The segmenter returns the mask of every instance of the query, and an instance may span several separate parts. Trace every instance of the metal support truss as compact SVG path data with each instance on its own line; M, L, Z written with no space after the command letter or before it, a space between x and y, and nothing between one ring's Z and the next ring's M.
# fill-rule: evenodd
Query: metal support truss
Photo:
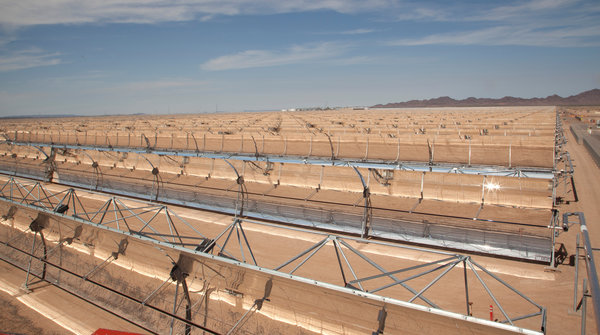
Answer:
M228 160L224 159L224 160L234 171L236 175L236 183L238 186L237 198L235 204L235 214L236 218L239 216L243 216L244 204L248 202L247 188L244 183L244 178L237 170Z
M559 214L558 210L553 209L553 211L549 227L551 230L552 245L551 256L551 260L549 265L546 269L554 272L556 265L556 238L561 230L565 229L560 225Z
M328 235L322 240L288 260L282 264L273 269L279 271L298 260L304 256L307 256L287 273L293 274L329 242L333 243L334 248L341 276L345 286L354 289L374 293L383 289L366 290L361 283L365 280L359 280L353 268L341 246L345 247L352 253L358 256L370 265L382 273L377 278L385 276L390 278L395 282L388 287L398 284L415 295L417 291L396 277L394 272L389 272L368 257L346 242L343 237L332 235ZM344 270L344 266L340 258L341 254L347 267L354 278L352 281L348 281ZM439 306L423 296L418 297L433 308L440 308ZM359 287L357 288L352 284L355 284Z
M171 280L176 281L175 298L174 296L173 314L176 315L178 308L178 295L179 285L182 285L183 295L182 302L184 298L186 303L186 308L185 312L186 316L186 320L192 322L192 305L187 283L186 279L189 275L179 264L175 263L171 271L170 276ZM185 335L189 335L191 332L191 327L189 323L185 323ZM172 318L170 326L170 335L173 333L173 330L175 318Z
M152 200L157 201L159 197L160 187L162 183L162 177L160 176L160 172L158 168L154 166L150 160L143 155L139 153L137 153L138 155L148 162L151 167L151 172L153 176L153 182L151 191L150 196L150 200Z
M469 297L475 288L469 285L468 276L475 277L505 317L501 322L513 325L519 320L541 316L541 330L545 331L545 309L467 256L463 255L364 239L317 232L310 230L256 221L233 215L231 224L217 234L212 233L212 238L202 232L202 224L191 224L169 207L122 197L108 197L99 193L77 189L51 190L39 182L29 182L11 177L0 188L0 199L6 202L31 209L46 215L64 218L102 229L106 229L139 239L191 253L204 254L218 252L216 258L258 271L295 278L294 273L300 271L313 258L325 253L333 253L336 261L321 269L321 274L340 272L338 279L323 284L318 277L310 280L316 285L329 285L337 289L344 288L354 293L359 292L365 296L403 300L414 304L418 300L434 309L443 309L440 302L436 302L436 297L426 297L426 292L454 269L462 266L461 275L464 281L466 306L465 315L470 316ZM268 252L262 244L253 244L244 231L242 224L254 225L258 228L281 229L297 234L309 234L323 237L320 241L290 258L281 260L277 267L264 266L265 261L255 257L254 249L264 250L260 254ZM431 254L437 260L397 269L387 270L374 259L358 249L371 244L390 248L390 252L401 250ZM501 302L486 283L484 276L503 285L531 306L531 313L524 315L513 315L502 306ZM185 273L184 269L177 270L175 261L171 279L181 284L186 302L186 318L176 317L179 321L190 324L188 310L191 302L186 292ZM253 310L260 309L269 296L270 288L266 287L264 297L258 300L233 327L230 333L240 328ZM124 250L126 243L120 242L117 251L97 267L101 267L117 258ZM166 282L147 296L140 304L147 305L154 295L164 286ZM239 251L230 243L235 229ZM411 297L407 300L395 295L400 292L410 292ZM272 264L279 255L271 254L268 261ZM173 313L168 316L176 316L177 298L176 294ZM77 275L88 281L95 270L85 276ZM371 269L366 276L358 272L359 266L362 272ZM22 251L33 257L33 252ZM400 285L404 290L395 290ZM224 236L225 242L218 244ZM45 259L35 256L44 263ZM245 257L244 249L250 257ZM426 277L437 274L434 278ZM375 270L378 274L372 275Z
M270 278L265 285L265 292L262 298L254 300L254 303L234 325L227 333L227 335L233 334L237 329L242 327L244 323L248 320L251 315L262 308L264 301L270 301L269 298L272 288L272 281Z
M174 156L225 159L247 161L259 161L277 163L291 163L317 165L340 166L386 170L399 170L424 172L453 173L476 175L503 176L511 177L545 179L553 179L553 169L532 167L511 167L487 165L477 165L453 163L439 163L404 161L361 160L325 157L301 157L285 155L252 154L212 152L201 150L181 150L155 149L151 147L136 148L105 146L89 146L49 143L32 143L7 139L1 142L10 145L57 148L73 150L90 150L104 152L120 152Z
M354 171L357 173L360 179L363 186L363 191L362 195L364 200L364 208L362 221L361 228L361 237L366 239L369 235L371 216L372 218L372 208L370 198L370 191L368 186L359 170L353 166Z
M149 196L146 188L150 186L150 178L144 186L120 187L108 180L105 184L98 184L103 175L96 167L93 174L84 172L87 177L81 177L80 172L64 171L60 183L77 187L82 187L95 179L95 190L148 199L161 202L229 213L292 224L351 232L366 238L373 236L410 241L428 245L447 247L446 239L438 237L445 235L430 233L427 223L427 234L422 235L414 233L413 226L419 224L403 219L398 225L384 222L373 215L369 185L364 179L373 176L373 179L385 185L390 175L396 170L462 174L476 174L484 176L505 176L519 178L553 178L554 185L552 199L556 200L557 175L550 169L509 168L494 166L471 166L426 162L384 162L336 159L331 159L277 155L263 155L257 148L254 155L235 154L208 152L198 147L196 151L183 151L155 150L155 147L131 148L115 146L96 146L50 145L41 143L52 149L86 151L134 153L142 156L150 165L152 173L152 186ZM258 166L255 162L261 161L267 164L266 171L274 162L328 166L342 166L354 168L360 179L363 187L362 194L353 205L357 207L360 202L364 202L362 214L341 216L336 216L321 209L311 207L309 215L302 215L302 204L285 212L281 210L287 205L256 202L250 207L249 196L244 180L244 169L238 169L232 164L233 160L241 161L245 168L245 164ZM203 193L198 196L195 190L188 189L182 193L186 198L167 195L175 189L164 189L160 170L149 160L148 154L170 157L174 156L211 158L221 160L227 163L235 173L236 179L224 192L233 191L237 185L237 193L233 196L227 195L220 198L225 201L218 201ZM528 246L515 248L515 244L502 243L504 236L490 238L487 232L488 237L480 237L480 244L467 243L465 238L451 241L457 249L478 251L519 258L525 258L541 262L550 262L550 238L546 235L519 237L528 240L523 244ZM478 217L483 205L474 217L455 217L459 219L471 219L482 222L492 221L502 225L516 223L481 219ZM480 248L481 244L487 245L487 241L495 241L502 250ZM435 220L446 219L446 215L427 213L417 213L431 217ZM329 215L331 221L324 222L310 219L322 214ZM29 178L37 178L27 174L32 173L30 168L13 174ZM6 143L17 145L36 145L35 143L7 141ZM320 185L304 199L308 200L320 191ZM407 212L412 213L424 198L421 191L421 199ZM402 212L398 209L385 208L383 213ZM369 173L363 177L359 168L368 169ZM269 195L269 199L274 199L278 196ZM352 202L340 205L351 206ZM411 233L404 235L405 229ZM321 181L324 176L321 168ZM279 185L274 183L273 189Z
M45 180L48 182L52 182L55 170L56 170L56 164L55 160L56 156L56 151L54 147L51 147L51 153L44 161L45 166L45 170L44 174L45 176ZM40 149L40 151L44 151L42 150Z
M568 194L569 190L568 184L570 184L570 189L573 193L573 199L569 201L577 202L578 198L577 191L575 187L574 176L574 170L571 158L569 152L565 151L562 151L557 153L555 164L555 176L553 180L553 205L556 206L562 201L565 201L564 197ZM563 196L559 197L557 193L560 189L560 184L564 184ZM560 166L562 162L563 166L561 168Z
M220 250L217 254L222 257L226 257L231 259L240 261L225 250L231 237L233 232L235 231L236 235L242 262L247 263L244 248L245 247L254 265L258 265L251 247L242 225L242 220L236 217L230 225L213 239L205 239L195 250L208 253L211 253L216 245ZM227 235L222 245L218 245L217 241L221 239L226 233Z
M552 198L554 207L558 205L559 199L564 200L563 197L558 197L557 192L561 183L564 183L564 194L566 195L568 191L567 186L568 181L570 181L572 192L573 190L573 201L578 201L578 198L573 177L574 173L574 170L571 158L569 152L564 149L564 147L567 142L562 125L560 114L557 109L556 116L555 141L553 156L554 154L553 171L554 176L553 180Z
M42 241L44 241L43 234L41 231L42 227L38 227L34 228L35 230L31 229L31 226L35 225L35 219L30 226L30 229L35 232L34 233L34 237L33 237L31 250L30 252L32 256L29 258L26 276L25 281L23 285L23 288L27 291L29 290L28 286L29 282L29 279L31 272L33 257L34 254L36 249L35 248L37 236L37 235L39 231ZM41 277L44 280L46 271L45 263L43 263L43 269ZM43 243L44 247L44 259L46 256L46 245L47 244Z
M305 213L302 205L291 205L279 203L275 206L264 206L257 202L253 202L254 206L249 207L248 197L251 193L246 192L245 183L241 184L245 165L241 169L235 170L234 180L230 187L219 189L225 193L232 191L235 195L222 194L214 198L201 192L197 193L193 187L183 184L175 184L187 189L183 194L181 199L171 189L170 193L161 191L161 195L157 199L153 196L149 197L147 188L135 184L135 179L128 184L120 185L111 182L98 186L98 191L151 200L167 204L184 206L230 214L240 214L240 209L244 217L252 217L257 219L284 222L288 224L306 226L348 232L366 237L363 227L365 213L346 215L341 212L337 215L332 212L327 213L334 222L316 219L316 214L324 213L322 209L311 207L309 213ZM478 247L482 244L466 243L462 240L446 241L439 231L444 229L442 225L433 229L431 234L422 235L411 230L415 223L408 220L392 219L393 225L386 223L387 218L371 216L370 201L367 201L367 207L359 206L366 209L368 236L401 240L447 248L447 242L456 243L453 248L529 259L540 262L550 262L551 245L552 239L550 235L539 237L520 236L519 239L526 239L524 247L515 249L510 245L503 246L505 238L503 233L496 234L484 233L488 237L479 236L479 243L493 242L502 249L489 249ZM59 184L71 187L90 189L90 184L86 181L96 177L91 171L82 176L79 170L74 170L72 174L63 172ZM369 186L370 176L379 183L385 183L387 178L391 178L392 170L382 170L370 169L370 173L364 177L363 190L365 185ZM531 225L506 221L457 216L453 218L512 225ZM355 202L335 203L339 205L357 207L365 198L363 192ZM411 210L383 209L388 213L397 212L412 213L422 199L422 195ZM17 176L38 180L45 180L39 176L30 175L25 172L19 172ZM450 218L442 214L420 213L428 216L435 220ZM270 199L278 199L278 195L269 195ZM409 234L401 233L408 228ZM246 162L252 167L255 162ZM318 191L317 187L309 197ZM266 195L263 193L254 193L254 195ZM463 230L465 236L470 232ZM541 230L546 228L538 226ZM237 191L232 190L237 186ZM423 184L423 174L421 180Z
M46 265L55 269L64 274L91 284L98 288L122 298L126 300L137 304L148 309L159 313L183 323L188 326L192 326L206 333L213 334L219 334L219 333L188 319L160 308L148 303L147 299L143 301L134 297L123 291L96 280L87 278L82 275L63 266L49 261L36 255L20 249L9 244L3 243L13 250L14 250L39 261ZM41 275L32 272L31 275L47 282L59 288L64 291L77 297L122 319L146 330L151 333L157 334L154 330L148 329L123 315L109 309L105 306L100 305L86 297L81 295L69 288L62 285L59 281L55 280L44 279ZM0 256L1 260L24 271L26 270L19 264L4 257Z
M93 188L92 185L92 181L90 184L90 190L98 190L98 188L102 183L102 173L99 167L99 163L92 158L87 152L83 151L81 151L82 153L90 159L92 163L91 165L94 170L94 175L95 175L93 184Z
M92 275L112 262L112 261L117 260L119 255L123 255L124 254L128 244L128 240L125 238L119 242L117 251L110 253L112 254L101 263L95 267L90 271L83 276L84 281L89 279Z

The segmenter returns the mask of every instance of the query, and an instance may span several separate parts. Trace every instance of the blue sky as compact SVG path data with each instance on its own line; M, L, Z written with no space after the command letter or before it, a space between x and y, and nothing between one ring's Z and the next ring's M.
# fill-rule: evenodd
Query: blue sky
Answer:
M516 96L521 97L543 97L553 94L565 96L600 87L600 1L554 0L504 1L281 0L146 0L0 0L0 116L59 114L95 115L145 113L188 113L274 109L315 106L355 106L448 96L455 98Z

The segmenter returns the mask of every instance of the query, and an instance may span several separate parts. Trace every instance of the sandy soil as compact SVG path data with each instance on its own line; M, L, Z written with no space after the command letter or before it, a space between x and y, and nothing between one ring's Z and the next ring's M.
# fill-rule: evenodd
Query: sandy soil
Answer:
M4 262L0 262L0 271L2 275L0 279L0 301L5 302L0 307L2 314L0 318L0 331L22 334L90 334L99 328L116 329L145 334L144 330L132 325L113 315L57 288L46 282L42 282L30 277L29 294L22 289L26 273Z
M0 294L0 313L3 317L0 317L0 333L29 334L52 335L65 334L66 330L50 320L40 316L37 312L25 306L8 293L2 291Z

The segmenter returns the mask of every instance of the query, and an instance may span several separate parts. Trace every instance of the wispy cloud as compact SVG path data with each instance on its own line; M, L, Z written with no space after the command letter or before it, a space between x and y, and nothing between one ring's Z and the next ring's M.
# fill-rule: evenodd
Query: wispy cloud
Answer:
M592 26L582 27L565 26L553 27L529 25L519 26L498 26L476 30L463 31L448 33L428 35L420 38L408 39L402 39L389 42L388 45L403 46L436 45L485 45L496 46L507 45L553 47L579 47L600 46L600 23Z
M471 19L502 21L525 17L532 20L532 14L534 14L533 18L538 17L550 11L554 11L558 9L567 8L580 2L579 0L531 0L524 2L520 2L514 5L503 6L497 7L477 13L477 16L470 18Z
M452 24L452 32L440 32L415 38L405 38L389 42L388 45L405 46L434 45L509 45L532 46L571 47L600 46L600 5L595 5L588 2L577 0L531 0L511 5L495 6L483 5L461 8L461 6L432 9L418 7L414 8L405 15L404 19L442 22L447 25ZM478 26L477 28L465 29L469 26Z
M389 42L389 45L402 46L437 45L488 45L493 46L508 45L554 47L573 47L600 46L600 42L598 38L600 35L600 24L590 27L581 28L577 27L560 27L542 28L526 27L500 26L476 30L430 35L414 39L402 39Z
M404 2L399 6L397 11L391 11L391 14L395 16L398 21L424 21L447 22L484 21L508 21L524 19L532 20L536 20L545 15L550 14L566 14L562 11L566 9L568 11L581 9L583 5L589 5L581 0L530 0L528 1L518 1L514 4L498 6L496 2L483 2L466 4L459 1L447 2L436 2L432 3L424 2Z
M519 1L515 4L499 6L492 2L464 3L460 1L446 2L428 2L405 0L298 0L275 1L271 0L182 0L178 1L156 0L117 0L95 1L67 0L21 0L17 1L4 1L0 15L0 25L7 27L47 24L123 23L155 23L197 20L206 21L220 15L232 16L237 15L261 15L303 12L325 10L348 14L365 13L378 13L401 20L443 21L508 20L518 17L535 17L547 12L586 7L599 7L594 1L576 0L539 0ZM358 29L355 33L362 33L363 29Z
M247 50L239 53L217 57L206 62L201 65L201 69L209 71L240 69L277 66L301 63L312 61L323 60L334 58L342 54L348 47L338 43L325 42L320 44L310 45L301 45L293 46L283 51L261 50Z
M497 3L493 2L427 2L407 0L288 0L284 1L262 0L184 0L178 1L156 0L117 0L95 1L67 0L21 0L4 2L0 15L0 25L7 29L32 25L51 24L124 23L153 23L187 21L207 21L219 16L278 14L326 10L347 14L374 13L401 21L445 22L450 24L480 23L478 29L457 31L453 32L434 32L430 35L415 39L398 40L389 44L402 45L449 44L524 45L538 45L567 46L596 45L600 36L600 31L596 34L572 35L578 31L582 31L589 27L596 28L600 18L600 6L596 0L535 0ZM250 51L225 57L236 57L244 60L257 59L284 59L286 55L274 55L268 51ZM330 33L344 35L357 35L373 33L376 29L362 28ZM216 67L216 63L209 63L207 67ZM227 61L227 58L220 58L213 61ZM0 38L0 46L7 43ZM553 38L551 34L562 36Z
M261 0L187 0L181 1L149 0L144 1L133 0L82 1L78 0L21 0L4 2L0 15L0 24L7 26L21 26L45 24L76 24L100 22L152 23L195 20L208 20L217 15L240 15L273 14L322 10L330 10L342 13L354 13L364 11L374 11L393 6L398 1L392 0L330 0L326 1L306 0L289 0L283 1Z
M356 29L340 31L322 31L316 32L313 34L318 35L345 35L349 36L358 35L362 35L375 33L380 31L382 31L378 29L362 28L358 28Z
M378 31L374 29L366 29L362 28L364 29L357 29L345 31L340 32L339 34L346 35L356 35L367 34L372 33Z
M56 65L60 64L62 62L59 57L61 53L49 53L37 48L32 48L30 49L15 51L9 54L5 54L0 57L0 72L13 71L36 67Z
M400 13L396 15L396 19L400 21L446 21L450 20L454 16L450 14L451 10L449 8L429 7L425 7L421 5L413 6L415 5L409 5L404 7Z

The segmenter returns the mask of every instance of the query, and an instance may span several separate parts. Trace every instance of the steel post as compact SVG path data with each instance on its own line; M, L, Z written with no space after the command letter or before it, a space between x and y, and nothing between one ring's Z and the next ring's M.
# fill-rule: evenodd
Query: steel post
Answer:
M582 312L581 319L581 334L584 335L586 334L586 328L587 298L587 279L584 279L583 284L583 289L582 304L581 308Z
M31 266L35 248L35 243L37 235L37 231L35 231L34 234L31 251L31 255L29 261L27 270L26 279L24 285L24 287L27 291L28 289L28 283L31 270Z
M576 244L575 265L575 272L574 285L573 306L574 313L577 309L577 304L578 284L578 277L579 251L580 245L579 247L580 241L580 235L578 232L576 239Z
M469 316L471 315L471 308L469 298L469 294L467 276L467 270L466 259L463 260L464 279L465 289L466 309L467 313L465 314Z

